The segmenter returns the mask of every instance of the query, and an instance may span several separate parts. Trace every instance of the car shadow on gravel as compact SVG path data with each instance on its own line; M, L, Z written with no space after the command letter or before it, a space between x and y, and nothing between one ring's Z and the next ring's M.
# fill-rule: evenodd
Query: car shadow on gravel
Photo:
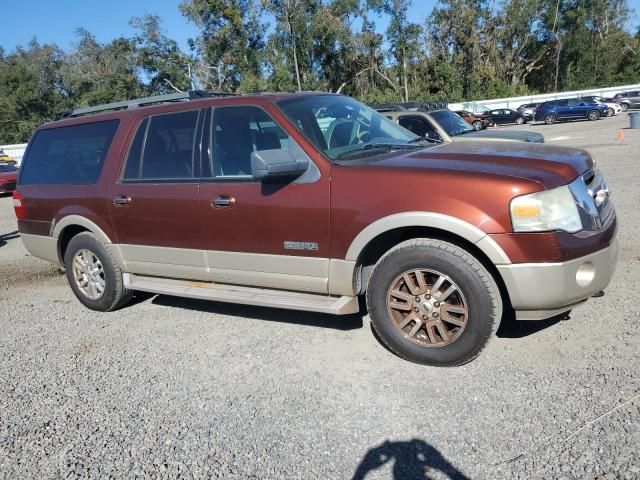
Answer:
M153 304L170 307L192 310L219 315L235 316L245 318L284 323L289 323L347 331L362 328L363 324L362 314L348 315L342 316L300 311L271 308L192 299L159 295L152 300Z
M451 480L471 480L453 465L434 447L419 439L412 440L395 442L386 441L380 445L369 450L357 468L351 480L365 480L368 474L382 467L389 462L393 462L391 479L395 480L416 479L432 479L432 473L439 472Z
M497 336L501 338L522 338L536 333L552 326L562 321L570 320L570 314L566 313L544 320L529 321L523 320L516 320L514 315L506 316L504 317L496 333Z
M0 235L0 247L6 245L7 241L19 238L20 235L18 231L14 231L12 232Z

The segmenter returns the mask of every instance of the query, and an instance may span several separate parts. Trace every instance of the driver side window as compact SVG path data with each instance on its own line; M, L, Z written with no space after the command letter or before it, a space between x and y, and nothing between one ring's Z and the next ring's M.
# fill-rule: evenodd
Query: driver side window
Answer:
M431 125L424 119L420 117L412 116L405 116L399 118L399 124L403 127L409 130L413 133L421 137L427 137L432 138L436 132L435 128Z
M211 129L212 154L205 172L210 176L221 177L251 177L251 155L254 151L288 149L290 138L265 111L260 108L252 106L217 107L213 111L213 119Z

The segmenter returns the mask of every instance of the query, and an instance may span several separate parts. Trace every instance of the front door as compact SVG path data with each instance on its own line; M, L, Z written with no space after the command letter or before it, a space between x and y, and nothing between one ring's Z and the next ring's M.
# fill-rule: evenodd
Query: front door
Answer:
M117 245L129 271L135 273L192 278L202 278L205 271L203 254L197 250L200 244L200 221L197 210L198 198L199 151L196 147L199 127L203 121L204 111L192 110L150 116L143 120L135 135L125 164L118 180L111 188L110 193L112 222L117 236Z
M199 214L201 221L202 247L205 251L211 280L231 283L327 293L330 244L330 180L328 175L323 176L313 162L309 170L299 179L255 180L251 174L251 153L260 150L287 150L295 156L307 155L264 109L256 106L239 105L226 107L214 108L205 125L209 155L203 155L202 175L199 198Z

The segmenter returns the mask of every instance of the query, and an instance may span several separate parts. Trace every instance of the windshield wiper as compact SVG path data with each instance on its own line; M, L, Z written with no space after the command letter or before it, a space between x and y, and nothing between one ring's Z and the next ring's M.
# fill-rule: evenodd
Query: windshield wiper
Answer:
M430 138L428 137L421 137L419 136L414 138L407 143L412 144L422 142L438 143L437 144L444 142L442 140Z
M422 148L422 146L415 143L397 144L399 143L388 143L368 142L370 143L365 143L359 148L340 153L335 156L335 158L345 158L345 157L361 153L367 151L380 149L379 150L393 151L391 150L413 149Z

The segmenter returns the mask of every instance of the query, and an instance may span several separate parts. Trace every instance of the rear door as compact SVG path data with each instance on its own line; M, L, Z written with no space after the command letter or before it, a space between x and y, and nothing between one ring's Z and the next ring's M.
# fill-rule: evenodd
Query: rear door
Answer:
M203 254L197 250L200 246L200 219L198 215L199 143L200 136L199 128L203 121L204 111L196 109L149 116L139 124L118 180L110 189L111 217L121 252L131 272L164 276L199 277L204 270Z

